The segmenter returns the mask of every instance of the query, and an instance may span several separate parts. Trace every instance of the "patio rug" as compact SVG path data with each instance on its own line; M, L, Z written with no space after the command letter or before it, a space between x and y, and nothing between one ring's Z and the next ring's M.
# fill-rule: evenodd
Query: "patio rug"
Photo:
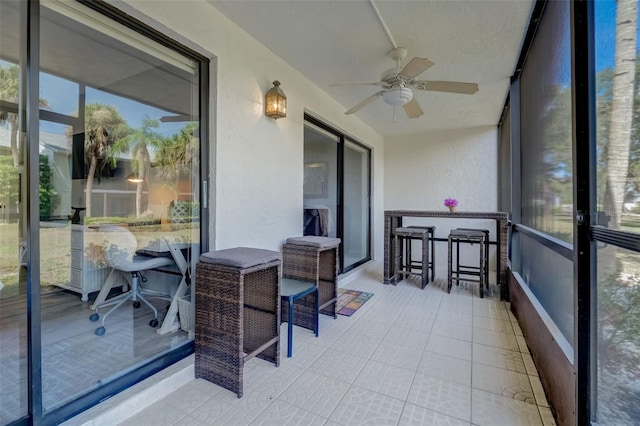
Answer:
M340 288L338 289L337 312L339 315L350 316L354 313L368 300L375 294L371 293Z

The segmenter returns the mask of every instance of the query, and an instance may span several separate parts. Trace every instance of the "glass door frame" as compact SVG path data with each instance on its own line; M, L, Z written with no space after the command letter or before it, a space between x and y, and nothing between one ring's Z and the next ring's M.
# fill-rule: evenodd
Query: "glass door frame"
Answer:
M154 358L134 370L115 379L65 405L45 413L43 402L42 375L41 371L42 361L40 267L39 194L39 151L38 147L40 110L39 100L40 44L40 0L20 2L20 29L19 62L21 81L19 110L20 132L25 134L24 145L25 171L23 175L22 194L26 188L27 197L23 199L26 224L27 300L27 415L11 423L11 425L38 425L57 424L118 393L193 353L194 349L193 341ZM199 117L200 155L199 160L200 182L200 245L203 252L208 251L209 207L208 203L209 161L209 95L210 91L209 70L209 59L176 42L145 24L121 12L107 3L78 0L83 4L103 14L105 18L114 20L198 62L199 66Z
M343 240L344 236L344 159L345 141L347 140L367 150L369 155L367 161L367 200L368 204L367 213L367 253L364 258L349 266L345 270L344 263L344 241L341 242L339 253L339 269L340 273L346 273L363 264L371 260L372 212L371 200L372 176L371 170L372 160L372 150L368 147L354 138L346 135L309 114L305 112L304 117L304 122L309 123L333 134L339 139L337 149L337 194L336 237Z

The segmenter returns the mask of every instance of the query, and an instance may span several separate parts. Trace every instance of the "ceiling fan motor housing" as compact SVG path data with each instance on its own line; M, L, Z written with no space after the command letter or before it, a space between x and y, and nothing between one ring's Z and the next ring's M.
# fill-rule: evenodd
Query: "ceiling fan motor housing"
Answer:
M413 99L413 93L411 89L404 87L400 86L396 86L389 89L387 89L383 95L383 101L390 105L397 106L401 106L406 104Z

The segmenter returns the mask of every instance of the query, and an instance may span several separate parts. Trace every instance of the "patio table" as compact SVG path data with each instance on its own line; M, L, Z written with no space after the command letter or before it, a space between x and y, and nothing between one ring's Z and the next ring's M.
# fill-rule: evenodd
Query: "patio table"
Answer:
M384 263L383 280L384 284L395 284L392 271L394 255L393 240L393 230L403 225L402 222L404 217L421 218L478 219L495 220L496 224L496 239L495 243L499 254L496 258L496 265L497 277L501 300L508 300L507 271L508 249L508 213L504 212L480 212L460 211L456 212L442 211L398 210L386 210L384 218Z

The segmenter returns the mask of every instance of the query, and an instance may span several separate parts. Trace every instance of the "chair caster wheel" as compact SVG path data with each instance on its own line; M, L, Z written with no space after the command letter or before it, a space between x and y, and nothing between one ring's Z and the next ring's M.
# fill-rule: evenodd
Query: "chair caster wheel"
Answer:
M156 327L157 327L159 323L157 319L152 319L149 323L150 326L155 328Z
M98 336L102 336L104 335L106 331L105 327L98 327L97 329L96 327L95 334Z
M133 302L133 307L137 309L140 308L141 304L141 302L140 301L137 301Z
M98 313L94 313L89 317L90 321L94 322L98 321L99 317L99 315Z

